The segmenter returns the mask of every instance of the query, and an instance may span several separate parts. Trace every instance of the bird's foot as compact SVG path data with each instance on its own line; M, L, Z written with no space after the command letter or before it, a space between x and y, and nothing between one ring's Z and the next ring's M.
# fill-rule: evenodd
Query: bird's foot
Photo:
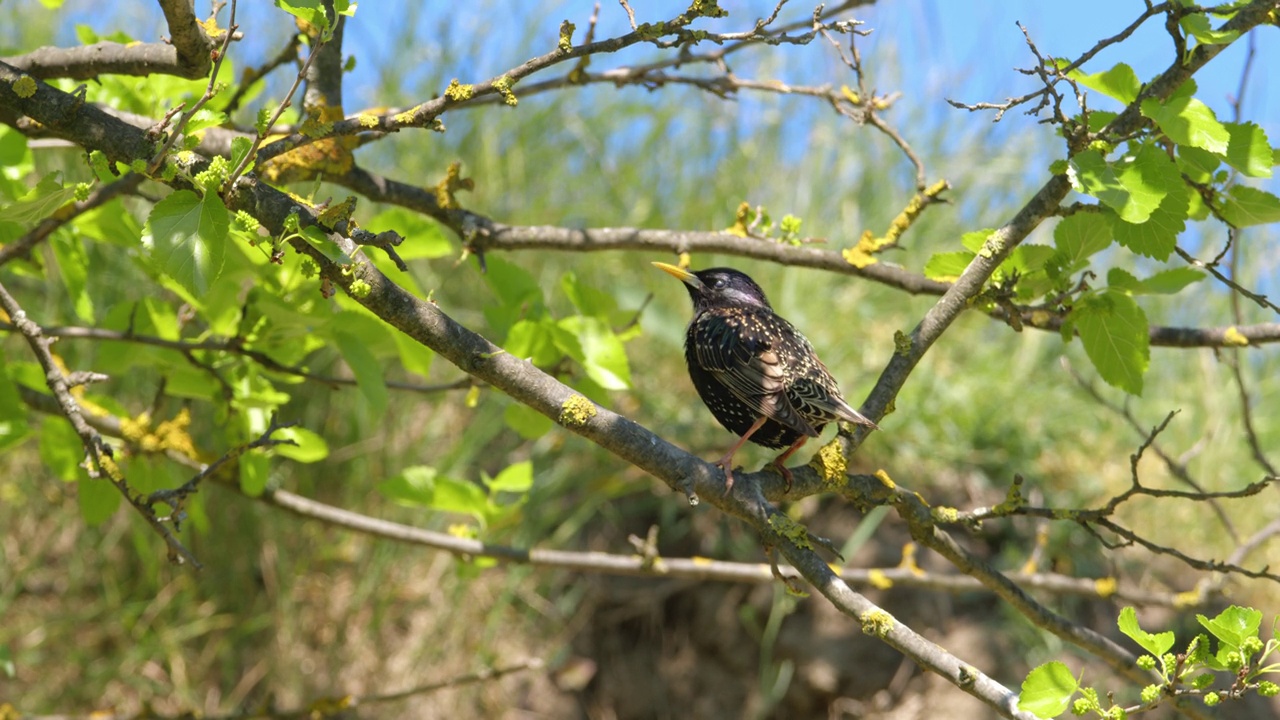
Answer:
M734 482L732 463L732 454L731 454L715 462L714 465L721 468L724 472L725 478L725 494L728 495L732 489Z
M781 474L784 480L784 494L789 494L793 483L793 477L791 472L781 461L781 457L772 462L770 466Z

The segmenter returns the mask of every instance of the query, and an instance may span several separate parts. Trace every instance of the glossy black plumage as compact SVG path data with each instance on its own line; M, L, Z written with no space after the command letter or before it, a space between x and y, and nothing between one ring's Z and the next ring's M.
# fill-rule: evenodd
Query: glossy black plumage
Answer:
M694 316L687 329L685 353L691 379L702 400L722 425L741 438L719 463L725 468L727 485L732 485L732 456L746 439L766 447L789 449L774 462L790 483L790 473L780 464L809 437L817 437L828 421L843 420L873 428L877 425L853 409L841 396L837 383L816 354L811 344L795 327L774 312L761 288L746 274L727 268L712 268L694 273L663 263L653 264L684 282L694 304Z

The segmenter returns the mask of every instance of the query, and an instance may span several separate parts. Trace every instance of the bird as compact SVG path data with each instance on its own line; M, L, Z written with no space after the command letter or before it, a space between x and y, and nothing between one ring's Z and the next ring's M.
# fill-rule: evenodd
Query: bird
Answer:
M692 382L701 399L721 425L740 438L715 465L724 469L726 494L733 486L732 462L734 454L747 440L769 448L787 448L770 464L783 475L788 493L792 483L791 472L782 464L811 437L817 437L827 423L841 420L876 430L878 425L849 405L842 396L837 383L804 335L785 319L775 313L760 286L746 274L730 268L718 267L692 272L668 263L652 262L654 266L683 281L693 303L693 317L686 331L685 356Z

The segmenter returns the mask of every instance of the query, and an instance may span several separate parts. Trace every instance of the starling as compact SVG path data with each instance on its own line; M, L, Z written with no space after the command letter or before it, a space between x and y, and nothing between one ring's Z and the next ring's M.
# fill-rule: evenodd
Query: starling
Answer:
M732 458L746 440L771 448L788 448L771 463L783 476L789 491L792 474L782 463L811 437L817 437L828 422L842 420L875 429L879 426L852 408L842 397L836 382L807 339L790 323L775 313L760 287L748 275L729 268L712 268L693 273L669 264L654 262L654 266L684 281L693 303L695 314L687 329L685 353L691 380L703 402L722 425L741 438L716 464L725 470L726 491L733 487Z

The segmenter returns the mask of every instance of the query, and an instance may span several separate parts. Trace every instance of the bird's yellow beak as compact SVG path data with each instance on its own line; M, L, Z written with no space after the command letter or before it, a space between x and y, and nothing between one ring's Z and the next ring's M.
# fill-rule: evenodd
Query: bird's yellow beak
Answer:
M684 269L674 265L660 262L651 262L653 266L679 279L685 283L693 287L699 288L703 287L702 281L694 274Z

